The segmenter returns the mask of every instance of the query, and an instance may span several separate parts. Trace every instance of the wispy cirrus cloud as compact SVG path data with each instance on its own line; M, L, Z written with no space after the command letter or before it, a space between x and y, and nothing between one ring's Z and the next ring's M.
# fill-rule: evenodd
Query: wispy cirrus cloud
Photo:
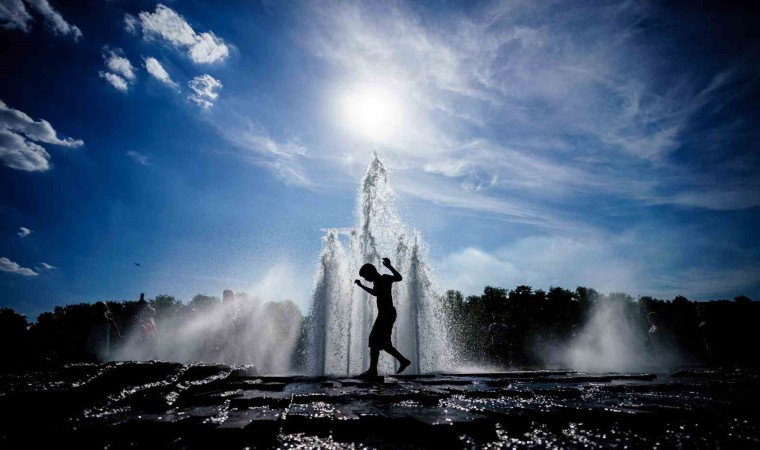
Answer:
M206 64L224 61L229 55L229 46L211 31L198 33L189 25L185 18L172 9L162 4L158 4L154 12L140 12L137 19L127 13L125 17L125 28L130 32L134 33L139 25L146 39L159 39L164 41L177 49L186 50L188 56L194 63Z
M126 155L132 159L136 163L140 165L147 166L151 165L150 161L148 156L133 150L131 150L126 152Z
M60 139L50 123L45 120L36 121L26 114L18 110L9 107L0 99L0 161L6 166L14 169L31 172L38 171L47 171L50 167L50 154L39 144L48 144L71 148L80 147L85 143L81 140L69 138Z
M35 20L25 5L29 5L33 11L42 16L45 21L47 26L56 34L63 35L71 35L75 41L79 40L82 36L81 30L76 26L69 23L63 18L61 14L52 7L47 0L8 0L0 3L0 27L7 29L17 29L28 33L31 29L31 23Z
M681 67L669 67L667 76L653 59L652 43L643 39L638 23L655 14L647 5L627 2L597 8L578 4L564 9L536 2L493 3L471 9L472 13L429 17L402 3L336 2L309 7L301 44L339 74L336 83L372 82L382 83L405 99L411 116L401 138L381 144L380 152L399 167L435 173L466 189L484 196L504 196L529 187L533 195L585 198L600 191L645 205L665 204L726 210L727 203L719 200L726 185L705 180L703 167L689 167L671 156L687 143L694 118L710 113L714 106L731 99L739 81L737 68L727 68L698 83ZM727 204L742 209L760 204L759 183L734 169L730 189L741 199ZM707 192L706 198L696 203L690 192Z
M6 257L0 257L0 271L12 273L24 276L36 276L39 274L31 269L20 266L19 264L11 260Z
M307 187L313 186L313 183L306 174L304 163L310 156L309 149L296 138L277 140L271 137L263 127L248 119L238 118L232 119L228 118L224 119L217 118L211 119L211 123L222 137L242 151L241 156L249 162L270 169L280 180L289 185Z
M42 262L37 265L37 269L40 270L53 270L58 268L56 267L44 262Z

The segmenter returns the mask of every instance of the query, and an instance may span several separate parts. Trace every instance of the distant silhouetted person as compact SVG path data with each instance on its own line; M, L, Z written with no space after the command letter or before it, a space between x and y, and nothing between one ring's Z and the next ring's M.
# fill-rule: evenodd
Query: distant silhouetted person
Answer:
M156 342L158 334L158 329L155 320L155 316L156 312L154 308L148 305L141 313L142 317L142 322L140 330L141 336L141 340L145 349L146 356L153 359L155 355Z
M736 345L738 335L748 327L739 325L736 319L737 315L736 312L727 318L725 315L716 314L717 307L714 305L700 305L697 307L698 329L701 335L707 357L707 361L711 364L721 365L734 363L737 361L736 354L731 354L737 350L733 350L742 347Z
M121 336L113 316L105 302L99 302L95 304L96 312L90 331L87 342L88 352L93 358L99 362L107 361L110 355L110 337L113 330L120 338Z
M373 288L365 287L358 278L355 283L377 299L378 315L369 336L369 344L371 360L369 369L359 376L365 378L377 377L377 367L380 350L384 350L399 361L399 366L397 373L403 372L411 362L392 346L391 337L394 323L397 316L392 297L392 283L402 281L402 277L392 266L389 258L383 258L383 265L391 271L394 275L380 275L374 265L368 263L362 266L358 274L367 281L373 283Z
M704 304L696 307L697 318L699 322L697 326L701 336L703 346L707 359L711 363L715 361L715 347L713 342L714 324L709 320Z
M223 291L221 309L221 323L216 334L215 340L217 356L217 360L224 363L235 363L234 358L235 342L238 342L240 337L237 335L238 307L234 291L227 289Z
M143 311L149 306L147 302L144 297L144 293L140 293L140 298L137 302L137 310L140 315L140 320L142 317Z
M488 342L486 345L486 349L491 356L498 362L502 363L506 362L511 358L509 346L509 340L510 328L505 324L500 322L496 322L494 317L494 322L489 325L488 330Z
M662 362L664 359L670 346L670 340L661 315L656 312L650 312L647 316L649 322L651 326L648 332L651 344L656 358Z
M144 340L149 339L154 339L157 335L157 327L155 321L155 309L149 306L143 312L143 322L141 328L141 335Z

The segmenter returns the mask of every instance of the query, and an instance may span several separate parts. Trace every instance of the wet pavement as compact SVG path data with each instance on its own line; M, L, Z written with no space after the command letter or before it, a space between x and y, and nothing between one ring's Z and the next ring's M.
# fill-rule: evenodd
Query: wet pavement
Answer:
M328 377L257 376L253 370L220 365L186 365L162 362L118 362L101 365L69 365L58 370L0 377L1 444L2 448L35 448L46 446L85 448L568 448L760 448L760 421L755 410L760 403L760 372L745 370L711 370L683 371L671 374L590 374L562 371L533 371L484 374L450 374L386 377L378 382Z

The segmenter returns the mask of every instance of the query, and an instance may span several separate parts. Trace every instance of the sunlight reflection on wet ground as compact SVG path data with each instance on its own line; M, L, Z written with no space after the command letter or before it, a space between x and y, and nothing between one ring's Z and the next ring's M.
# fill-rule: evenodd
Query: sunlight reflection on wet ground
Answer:
M98 365L70 365L58 370L2 377L0 404L7 418L1 425L3 448L49 444L93 448L159 447L168 448L400 448L486 448L509 447L534 448L739 448L760 446L760 423L753 413L760 397L760 378L757 371L696 371L671 375L633 374L588 374L573 372L532 371L469 375L433 375L386 377L382 382L370 383L352 379L295 376L263 377L243 368L206 364L185 365L161 362L121 363Z

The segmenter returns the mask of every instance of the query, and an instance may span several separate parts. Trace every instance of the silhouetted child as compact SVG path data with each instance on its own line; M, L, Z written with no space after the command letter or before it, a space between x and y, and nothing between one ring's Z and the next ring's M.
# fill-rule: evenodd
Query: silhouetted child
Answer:
M411 362L392 346L391 337L394 323L397 315L392 298L392 283L402 281L402 277L392 266L388 258L383 258L383 265L391 271L393 275L380 275L374 265L368 263L362 266L358 274L367 281L373 283L373 288L365 287L358 278L355 283L377 299L378 315L369 336L369 345L371 357L370 368L359 377L368 378L377 377L377 366L380 350L384 350L399 361L399 366L397 373L404 371Z

